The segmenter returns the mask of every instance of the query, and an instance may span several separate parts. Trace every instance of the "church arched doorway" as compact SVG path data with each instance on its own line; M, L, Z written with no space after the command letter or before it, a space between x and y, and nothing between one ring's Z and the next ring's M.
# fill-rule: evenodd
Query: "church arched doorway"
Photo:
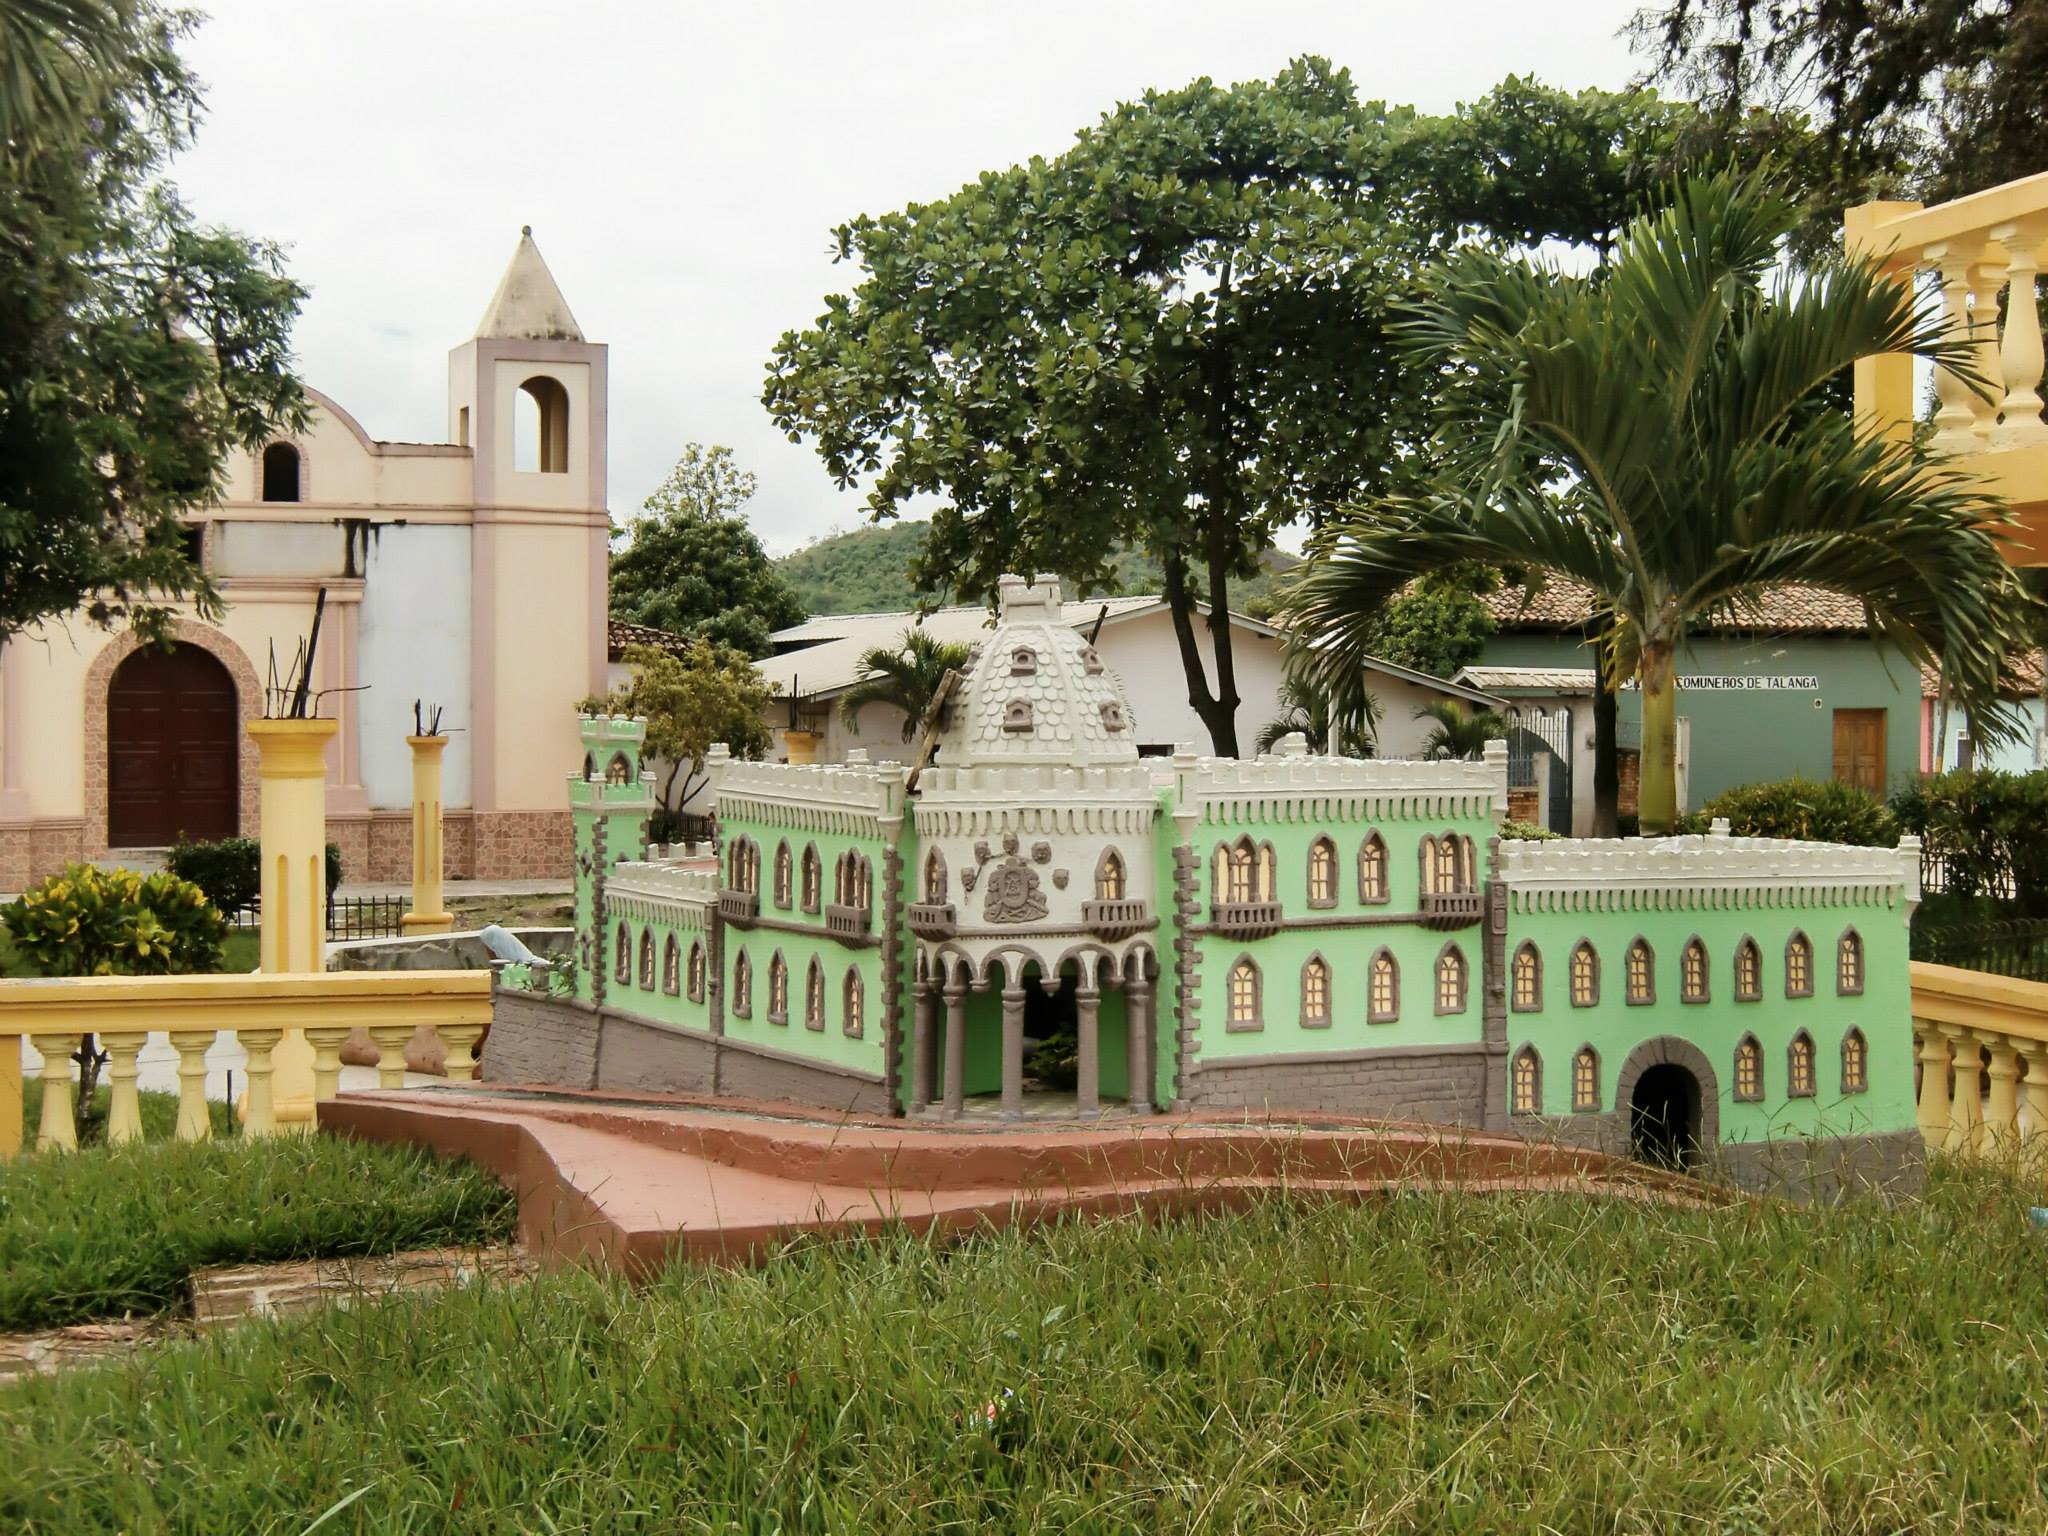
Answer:
M1702 1138L1701 1113L1702 1097L1700 1081L1684 1065L1667 1061L1648 1065L1636 1080L1629 1100L1630 1150L1635 1158L1660 1167L1686 1169L1698 1159Z
M164 847L183 837L204 840L234 836L237 830L239 726L235 681L225 666L204 648L180 642L167 650L140 649L120 663L109 684L107 716L108 843L111 848Z

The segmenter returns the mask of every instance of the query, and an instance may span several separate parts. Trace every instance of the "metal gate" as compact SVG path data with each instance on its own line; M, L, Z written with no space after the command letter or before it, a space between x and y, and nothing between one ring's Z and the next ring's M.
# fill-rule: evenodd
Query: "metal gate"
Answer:
M1569 837L1572 829L1573 742L1570 715L1562 710L1555 715L1521 714L1512 720L1507 737L1510 788L1537 788L1537 754L1548 753L1552 759L1542 820L1547 829Z

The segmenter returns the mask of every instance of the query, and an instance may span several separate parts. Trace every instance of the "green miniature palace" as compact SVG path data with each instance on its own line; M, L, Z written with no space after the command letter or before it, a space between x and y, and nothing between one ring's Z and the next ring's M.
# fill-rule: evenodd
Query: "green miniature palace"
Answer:
M500 991L488 1075L600 1088L714 1094L882 1114L1144 1114L1170 1109L1367 1114L1548 1138L1683 1163L1710 1159L1748 1183L1886 1180L1917 1167L1907 928L1920 891L1918 846L1876 849L1710 835L1656 840L1501 842L1507 767L1498 742L1481 762L1381 761L1312 756L1298 737L1256 761L1138 757L1131 701L1080 634L1061 622L1057 584L1007 577L998 621L949 701L932 766L749 764L712 751L717 845L645 847L652 796L636 720L585 718L586 768L569 786L576 834L578 958L572 990ZM1053 1036L1077 1042L1072 1100L1027 1093L1027 1055Z

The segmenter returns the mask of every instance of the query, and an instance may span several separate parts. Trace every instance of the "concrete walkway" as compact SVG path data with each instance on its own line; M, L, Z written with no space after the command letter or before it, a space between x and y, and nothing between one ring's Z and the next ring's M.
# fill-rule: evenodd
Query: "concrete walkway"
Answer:
M321 1110L322 1129L381 1140L410 1141L474 1159L510 1185L520 1202L520 1240L544 1262L594 1261L641 1276L673 1259L758 1262L797 1232L874 1233L891 1224L941 1233L1062 1215L1233 1208L1274 1190L1320 1197L1361 1198L1399 1188L1452 1186L1477 1191L1559 1190L1696 1204L1735 1198L1707 1184L1579 1149L1415 1124L1307 1116L1153 1116L1145 1119L934 1123L805 1115L776 1105L440 1083L415 1091L347 1092Z

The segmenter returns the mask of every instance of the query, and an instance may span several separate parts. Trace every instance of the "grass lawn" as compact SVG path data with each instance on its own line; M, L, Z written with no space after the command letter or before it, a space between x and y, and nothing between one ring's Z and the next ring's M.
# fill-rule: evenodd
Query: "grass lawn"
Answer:
M168 1141L0 1161L0 1329L19 1330L176 1309L185 1302L187 1279L198 1268L234 1263L384 1253L425 1246L501 1242L511 1237L515 1216L511 1195L473 1166L444 1162L420 1151L317 1137L184 1144ZM144 1124L162 1133L176 1121L171 1095L144 1094ZM226 1129L224 1105L216 1107L216 1132ZM0 1518L0 1531L21 1528Z
M1233 1217L1078 1224L936 1248L903 1235L857 1244L802 1243L759 1271L675 1270L643 1292L582 1272L374 1304L235 1331L0 1394L0 1529L47 1531L558 1531L2029 1532L2048 1529L2048 1240L2026 1232L2026 1192L1992 1177L1940 1175L1924 1204L1668 1211L1608 1200L1414 1193L1364 1205L1266 1203Z
M260 953L260 936L255 930L230 930L223 944L223 962L219 969L222 974L250 972L258 968ZM27 978L37 974L22 964L5 929L0 929L0 978Z

